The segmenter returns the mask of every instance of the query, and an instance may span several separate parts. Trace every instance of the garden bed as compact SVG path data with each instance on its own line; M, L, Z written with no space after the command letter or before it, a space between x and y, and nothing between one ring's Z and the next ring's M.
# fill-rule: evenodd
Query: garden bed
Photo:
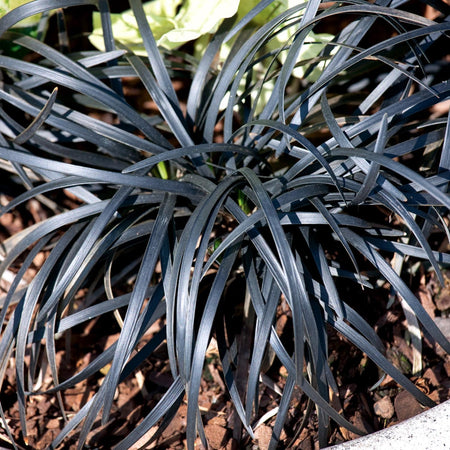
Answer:
M415 57L426 50L425 74L430 73L433 97L411 63L395 66L409 46L384 47L332 77L299 126L287 127L276 108L264 123L251 116L262 112L240 91L233 106L213 120L214 101L198 91L198 116L186 118L192 110L192 79L196 73L192 44L163 53L167 73L151 58L119 55L97 66L81 65L82 51L97 52L88 39L92 6L65 10L65 22L56 33L58 16L52 15L46 41L53 50L16 37L29 51L0 59L4 71L1 166L6 175L0 193L2 208L29 192L30 198L0 216L3 267L0 302L10 302L2 318L7 343L0 353L3 372L1 404L11 435L0 429L0 447L12 448L11 436L19 448L47 449L62 432L68 435L58 448L76 449L81 438L88 448L108 449L121 444L156 410L155 418L131 448L177 449L201 445L194 412L197 405L211 449L268 448L277 429L280 448L314 449L357 438L356 429L368 434L394 425L450 398L450 357L437 342L448 346L438 330L449 338L450 283L447 200L443 191L448 183L448 94L444 88L449 61L442 46L412 48ZM358 45L368 48L402 35L397 29L386 31L385 23L406 24L403 33L439 26L425 21L421 16L443 23L443 13L408 2L401 11L375 10L387 22L378 22ZM296 120L296 93L316 89L317 79L287 83L278 107L288 112L285 122ZM329 13L313 31L335 36L361 12L350 4L344 15ZM355 113L387 75L386 67L410 72L363 112ZM215 96L229 69L211 58L210 79L205 75L203 90ZM62 80L56 92L33 84L30 63L52 89L45 67ZM406 302L425 326L419 332L422 349L414 347L414 323ZM77 374L85 374L62 390L61 397L47 391ZM334 411L346 418L354 431L333 420L327 429L329 417ZM283 66L271 62L265 81L279 77ZM86 210L86 204L94 212L58 223L58 217ZM245 407L250 413L254 439L242 423ZM267 92L248 78L246 88L254 88L263 99ZM198 399L182 394L198 382ZM254 402L237 406L236 400L253 394ZM28 243L35 223L43 234ZM71 36L70 48L64 48L61 30ZM155 165L135 166L163 154ZM335 4L325 4L313 14L330 11ZM98 414L111 399L109 417ZM119 347L115 355L98 362L109 350ZM25 62L19 75L11 61ZM308 382L303 391L291 377ZM179 306L166 313L171 298ZM314 55L307 63L322 68ZM93 416L82 408L91 401ZM6 259L18 249L22 250L11 262ZM44 121L33 131L34 117ZM108 107L98 107L104 93ZM106 206L96 211L94 198ZM72 420L82 424L68 432ZM126 8L115 1L116 13ZM318 413L310 396L321 405ZM52 182L56 188L39 191ZM78 61L74 66L63 54ZM13 285L17 294L8 298ZM285 415L281 428L277 418Z

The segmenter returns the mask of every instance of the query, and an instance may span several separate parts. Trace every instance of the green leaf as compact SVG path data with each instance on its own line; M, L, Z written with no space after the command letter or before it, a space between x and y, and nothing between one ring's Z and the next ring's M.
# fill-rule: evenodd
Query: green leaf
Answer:
M237 11L240 0L233 0L225 2L218 0L190 0L183 2L179 0L156 0L143 5L146 16L158 45L170 49L176 49L185 43L196 39L203 35L215 32L223 19L233 16ZM120 42L130 48L135 54L143 56L146 54L137 22L131 10L118 14L111 14L113 33ZM90 37L91 44L102 50L104 49L100 12L93 12L93 31ZM177 10L182 2L183 4L177 14Z
M174 19L175 25L174 29L161 36L158 42L161 45L169 49L174 49L187 42L196 39L205 34L215 32L223 19L231 17L236 14L239 4L239 0L229 0L226 2L219 0L186 0L178 13Z
M32 0L0 0L0 17L3 17L7 13L12 10L22 5L30 2ZM29 17L21 21L14 26L20 28L34 27L38 24L41 16L41 14L37 14Z

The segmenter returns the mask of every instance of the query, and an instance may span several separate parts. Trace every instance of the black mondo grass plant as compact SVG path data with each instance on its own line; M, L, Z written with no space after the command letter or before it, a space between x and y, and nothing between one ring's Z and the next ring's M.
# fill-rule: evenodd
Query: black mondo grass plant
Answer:
M448 116L430 116L430 109L450 98L449 69L441 50L449 45L449 6L440 1L431 3L438 13L435 22L405 10L403 0L322 2L313 0L287 8L274 8L263 25L252 27L253 19L278 2L262 0L242 18L225 18L198 59L182 49L169 51L158 47L139 0L128 1L139 28L146 56L136 55L113 34L108 0L36 0L13 10L0 19L1 41L20 47L21 53L1 53L0 164L2 175L2 215L21 210L31 201L38 202L48 216L19 230L1 243L0 273L14 276L1 298L0 380L13 366L22 440L15 447L28 443L27 406L34 395L52 397L60 410L62 425L50 448L57 448L74 439L83 448L92 429L108 423L118 384L135 375L157 349L164 348L170 364L171 385L158 400L149 400L147 411L133 430L115 442L116 449L128 449L157 425L155 440L175 416L182 402L187 403L186 446L192 450L197 437L208 447L199 406L199 394L208 348L217 346L217 362L244 436L254 437L254 428L262 414L259 402L260 384L270 382L270 366L283 366L286 374L280 398L270 422L273 430L269 448L288 447L290 440L280 441L295 390L299 388L310 404L302 419L316 413L320 446L326 446L332 423L361 432L330 405L330 392L338 389L329 361L329 336L332 331L350 342L378 366L381 380L386 373L427 407L434 402L390 362L363 304L367 292L384 282L404 309L414 353L414 372L420 372L422 330L450 354L450 345L407 283L409 270L416 261L445 283L441 270L450 264L450 256L430 245L432 232L448 238L450 159L450 128ZM45 39L18 33L15 24L40 12L42 29L75 10L74 6L94 8L101 13L105 52L92 48L70 51L70 33L60 27L61 46L47 44ZM63 378L56 353L63 345L68 353L85 324L102 318L106 335L121 327L118 339L79 370ZM77 412L65 410L64 392L103 371L105 379ZM123 84L131 80L146 90L155 107L147 114L131 106ZM336 32L313 58L300 58L302 47L311 43L311 34L330 24ZM281 307L291 322L290 332L281 334L275 324ZM15 441L3 400L0 409L3 430ZM25 277L38 254L47 255L32 279ZM290 30L290 38L275 50L270 44L284 30ZM217 53L226 44L230 49L225 59L217 63ZM183 80L184 92L175 91L173 80ZM299 66L305 71L302 79L293 75ZM43 377L51 377L51 384L43 386Z

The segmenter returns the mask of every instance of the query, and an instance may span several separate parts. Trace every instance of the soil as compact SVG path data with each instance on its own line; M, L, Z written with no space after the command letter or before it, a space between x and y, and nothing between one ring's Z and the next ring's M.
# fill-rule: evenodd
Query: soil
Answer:
M415 398L387 376L376 390L369 389L380 377L377 367L344 338L329 328L330 353L329 362L338 385L338 393L330 392L331 405L364 432L370 433L395 424L425 410ZM238 432L236 415L226 391L216 349L210 346L207 356L199 399L199 403L206 434L211 449L266 449L270 439L276 411L286 379L286 370L275 362L265 375L260 390L258 418L264 417L255 430L255 440L251 440L245 433ZM384 342L388 359L405 374L437 404L450 398L450 357L425 336L423 340L423 368L419 375L411 375L413 357L402 309L398 301L389 309L382 308L388 296L387 285L368 295L366 309L371 311L373 325ZM87 448L106 449L112 448L134 428L159 400L172 382L165 346L161 346L144 364L139 372L128 378L118 387L109 422L103 426L98 425L89 435ZM55 396L42 394L30 398L27 409L28 446L24 442L21 431L15 387L15 374L14 361L10 362L1 394L4 412L15 439L22 449L46 449L64 425ZM120 329L115 323L103 318L73 329L69 355L63 340L58 341L57 360L61 380L80 370L118 338ZM285 428L282 433L280 448L317 449L317 417L313 410L303 429L299 428L307 407L307 398L298 388L294 394ZM448 287L438 288L433 276L422 274L415 292L425 308L446 333L450 327L450 319L443 314L448 311ZM165 449L185 449L186 402L182 402L176 417L155 441L148 443L158 427L153 428L132 448ZM68 417L80 410L102 383L107 369L63 393L64 408ZM328 441L330 445L357 438L353 433L332 422ZM278 313L277 328L281 335L290 333L290 316L280 307ZM3 230L9 232L16 231L21 222L4 215L0 220ZM52 378L48 369L42 381L41 391L52 387ZM0 448L12 448L4 431L0 429ZM77 433L60 448L75 449ZM152 327L145 339L149 339L163 326L162 322ZM41 263L46 255L39 255L36 262ZM444 274L450 286L450 271ZM2 283L3 292L7 287L7 282ZM110 330L110 334L105 336L105 329Z
M393 425L425 410L414 397L387 376L376 390L369 389L380 377L377 367L344 338L329 328L330 350L329 363L338 384L338 392L330 392L332 406L359 428L368 433ZM255 440L240 432L233 407L225 388L222 372L215 349L211 346L205 366L199 401L206 435L211 449L266 449L270 440L276 411L286 379L285 368L275 363L267 372L260 390L258 418L264 417L255 430ZM366 313L359 311L374 326L384 343L388 359L405 374L437 404L450 398L450 357L425 335L423 339L423 367L419 374L412 375L413 356L402 308L397 299L390 309L385 308L389 294L388 286L383 286L373 292L365 294ZM161 346L145 363L139 372L128 378L118 387L109 422L94 429L87 438L88 448L110 449L128 434L156 404L172 382L165 346ZM43 449L48 447L64 425L55 396L41 394L30 398L27 408L28 443L24 442L20 425L16 393L14 360L7 369L1 392L1 401L8 424L19 447L25 449ZM64 379L83 368L118 338L120 329L113 321L106 322L98 319L74 330L69 353L64 342L58 341L57 359L60 379ZM280 448L317 449L317 417L314 410L301 430L300 425L309 400L298 388L294 394L285 428L281 436ZM450 309L450 272L445 274L448 285L440 289L432 275L418 269L415 284L415 291L423 306L445 333L449 333L449 319L445 315ZM155 441L148 443L158 427L153 428L132 448L165 449L185 449L186 402L182 402L176 417ZM41 209L37 202L30 202L24 210L6 214L0 218L0 241L29 225L46 217L48 212ZM104 379L106 372L95 375L63 393L64 408L68 417L76 413L96 391ZM332 422L328 440L329 446L359 437ZM289 335L290 315L279 309L277 327L281 335ZM47 255L40 253L25 279L31 280ZM12 448L5 431L0 427L0 449ZM52 379L48 369L42 380L41 391L52 387ZM0 283L0 298L7 291L10 281L6 275ZM60 448L75 449L77 433ZM443 240L437 244L441 251L449 251L448 241ZM132 91L132 86L128 86L130 96L136 95L136 100L144 98L139 91ZM149 339L160 330L156 325L145 338ZM11 198L2 194L1 204ZM105 336L105 328L111 331Z

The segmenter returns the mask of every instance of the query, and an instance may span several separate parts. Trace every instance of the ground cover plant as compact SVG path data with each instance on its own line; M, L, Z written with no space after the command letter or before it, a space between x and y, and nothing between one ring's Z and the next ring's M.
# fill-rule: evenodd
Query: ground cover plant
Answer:
M356 433L362 431L332 406L332 398L339 389L331 356L330 338L339 335L379 367L379 380L373 380L375 391L386 375L428 407L435 402L392 362L374 326L378 312L365 304L368 293L383 285L391 296L377 307L385 311L397 304L403 309L413 353L411 374L422 371L422 334L450 354L450 344L423 306L409 282L419 269L445 287L450 256L440 243L448 238L450 136L449 113L430 115L449 99L448 64L442 49L448 47L448 4L430 1L436 13L434 21L408 11L404 1L288 2L262 1L241 18L226 17L211 34L199 60L188 46L168 50L157 46L140 0L129 0L143 43L138 55L112 32L110 5L106 0L37 0L14 9L0 19L1 48L20 47L20 52L1 53L0 160L2 175L2 216L25 215L24 224L1 243L0 273L9 282L1 299L0 379L4 390L13 388L19 419L8 417L8 405L2 397L0 409L4 439L16 448L35 443L27 431L32 399L50 397L60 417L51 448L89 445L92 430L111 423L118 387L134 376L139 381L151 372L146 364L155 356L167 358L170 382L165 392L147 393L136 427L110 441L119 449L129 449L143 437L156 441L184 405L186 446L193 449L197 440L208 446L198 394L213 360L220 382L234 409L233 436L238 444L252 441L257 424L270 420L269 448L287 447L292 440L285 430L298 389L309 401L290 430L300 431L311 417L316 417L319 445L326 446L335 423ZM100 11L104 51L86 44L78 49L63 19L79 11L75 6ZM103 336L118 336L99 353L87 351L84 363L70 371L58 355L63 348L67 358L89 339L88 323L100 323ZM66 395L72 388L102 375L102 382L86 392L79 410L68 410ZM41 13L40 32L33 37L17 30L17 22ZM134 106L127 95L137 83L148 93L149 106L146 111ZM263 385L282 393L276 406L264 413L260 404ZM278 385L271 377L274 366L285 375ZM306 45L321 47L309 57L301 52ZM326 42L315 37L325 30L334 37ZM56 44L48 44L43 30L54 34ZM289 38L280 45L279 34L288 31ZM225 44L229 48L224 59L217 58Z

